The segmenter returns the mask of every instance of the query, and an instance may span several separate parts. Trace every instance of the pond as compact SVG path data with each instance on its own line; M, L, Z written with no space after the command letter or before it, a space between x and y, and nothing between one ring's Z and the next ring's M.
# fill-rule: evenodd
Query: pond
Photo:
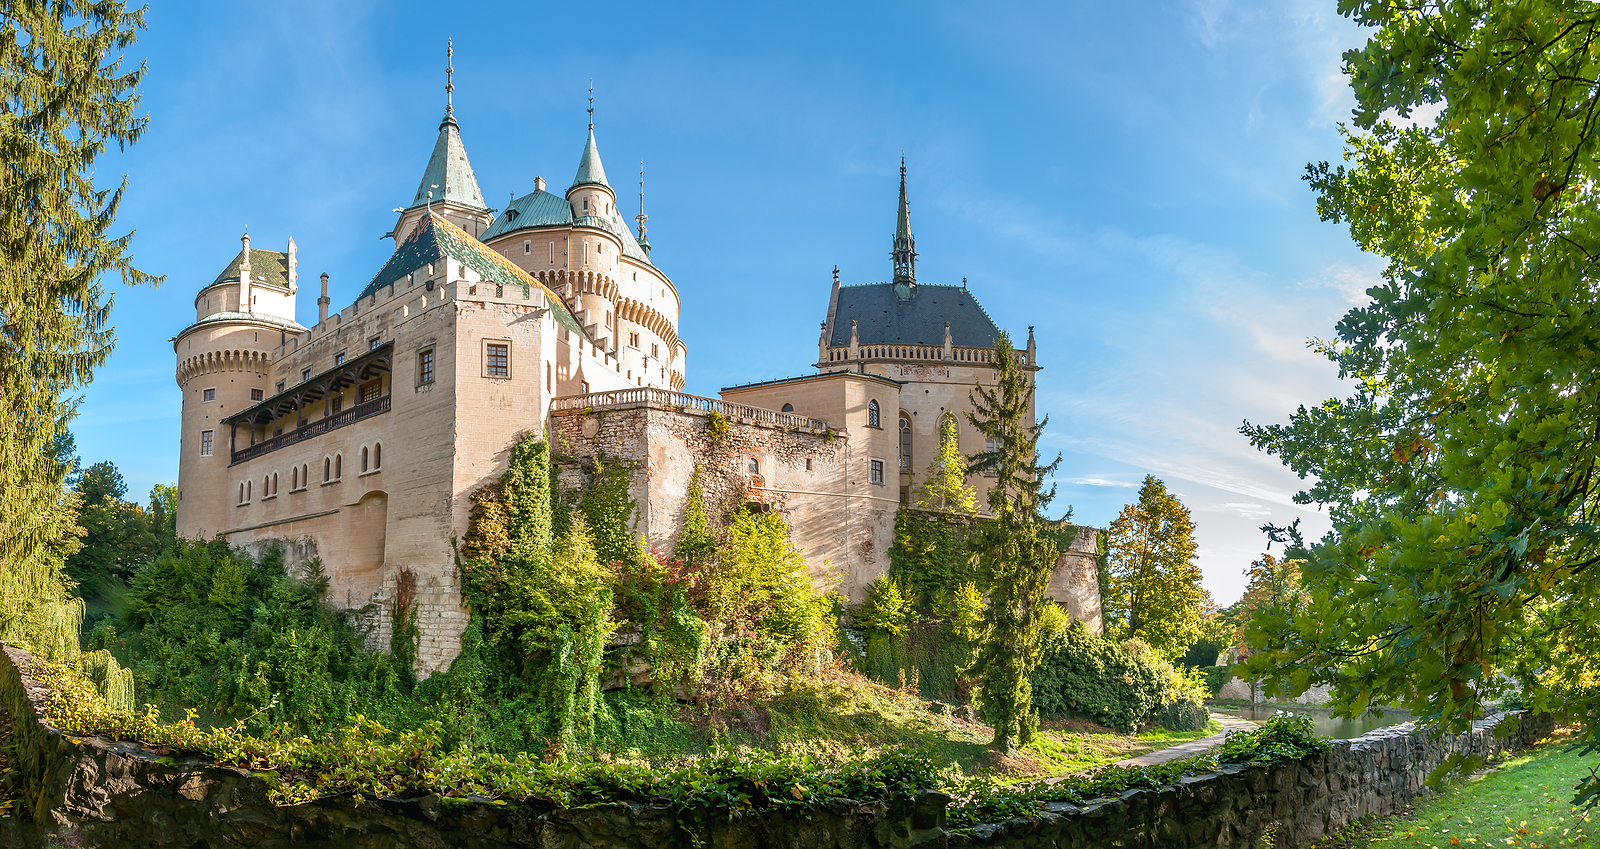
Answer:
M1408 711L1397 709L1386 709L1378 716L1368 715L1353 719L1335 717L1326 709L1304 705L1258 704L1254 705L1213 705L1209 708L1214 712L1258 722L1267 719L1280 710L1308 714L1313 718L1316 734L1334 739L1349 739L1360 736L1369 731L1410 721L1412 717Z

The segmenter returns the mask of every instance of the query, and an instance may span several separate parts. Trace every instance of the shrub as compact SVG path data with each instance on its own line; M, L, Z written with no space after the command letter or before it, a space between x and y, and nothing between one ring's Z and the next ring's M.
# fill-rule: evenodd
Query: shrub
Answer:
M1232 666L1210 666L1199 668L1205 677L1206 687L1210 698L1216 698L1224 685L1234 678Z
M1110 640L1091 634L1081 622L1076 622L1046 643L1040 665L1031 676L1034 701L1043 717L1081 716L1126 733L1135 732L1164 705L1170 688L1170 677L1147 651L1130 650Z
M1315 734L1313 721L1310 715L1279 711L1260 725L1256 730L1247 732L1229 732L1217 755L1220 762L1227 763L1265 764L1298 760L1307 756L1328 751L1331 747L1330 741Z

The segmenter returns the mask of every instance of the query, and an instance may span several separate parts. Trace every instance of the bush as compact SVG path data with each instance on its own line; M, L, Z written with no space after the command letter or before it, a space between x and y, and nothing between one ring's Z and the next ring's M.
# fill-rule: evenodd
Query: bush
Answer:
M1262 723L1257 730L1246 732L1229 732L1218 754L1218 760L1224 763L1265 764L1298 760L1309 755L1328 751L1331 747L1330 741L1315 734L1313 721L1310 715L1279 711Z
M1234 678L1232 666L1209 666L1200 668L1201 673L1205 676L1205 684L1210 698L1216 698L1220 692L1221 688Z
M1157 713L1165 702L1170 682L1154 657L1129 651L1113 641L1091 634L1081 622L1077 622L1046 643L1040 664L1030 677L1034 703L1044 718L1081 716L1126 733L1132 733Z

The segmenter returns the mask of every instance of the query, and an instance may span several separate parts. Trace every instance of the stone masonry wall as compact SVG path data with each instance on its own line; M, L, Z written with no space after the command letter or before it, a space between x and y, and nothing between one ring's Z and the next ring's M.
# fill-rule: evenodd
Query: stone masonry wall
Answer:
M1452 751L1489 755L1530 745L1553 730L1553 717L1520 712L1487 720L1461 735L1434 739L1403 725L1334 744L1330 753L1268 767L1231 766L1154 790L1134 790L1081 807L1057 802L1044 816L952 832L945 829L943 793L927 792L888 804L833 800L804 818L754 816L711 827L688 840L665 808L630 803L567 811L529 804L493 804L428 796L369 800L338 798L285 807L271 805L263 781L244 770L217 766L199 757L161 757L134 744L66 735L40 720L46 689L25 674L32 658L8 645L0 656L0 733L5 733L5 798L18 800L10 816L0 816L0 846L27 849L46 846L213 849L300 847L424 849L532 846L572 849L636 847L654 849L691 843L711 849L778 847L861 847L953 849L969 847L1147 847L1255 849L1270 835L1280 849L1302 846L1365 815L1391 813L1423 794L1425 776Z

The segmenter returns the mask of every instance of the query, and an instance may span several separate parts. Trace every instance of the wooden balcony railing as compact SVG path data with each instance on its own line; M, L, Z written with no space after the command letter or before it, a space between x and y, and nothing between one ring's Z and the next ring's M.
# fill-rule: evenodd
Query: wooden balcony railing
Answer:
M358 404L348 409L305 424L291 431L232 452L230 465L242 462L373 416L386 412L390 409L391 395L385 395L373 400Z

